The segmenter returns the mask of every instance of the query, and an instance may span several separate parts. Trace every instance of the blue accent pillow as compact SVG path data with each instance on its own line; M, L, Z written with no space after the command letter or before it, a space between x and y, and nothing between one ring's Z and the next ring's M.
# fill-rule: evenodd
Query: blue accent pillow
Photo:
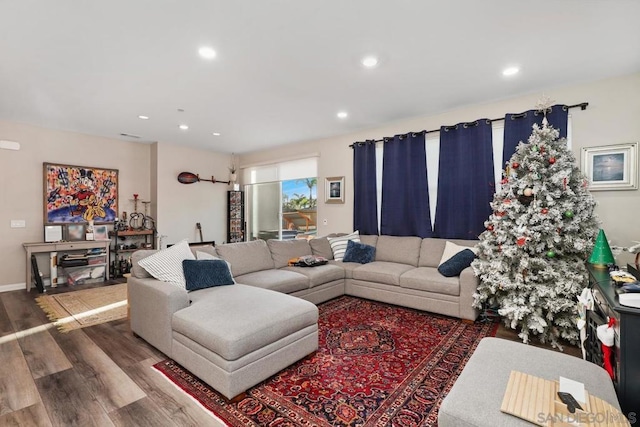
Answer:
M459 276L462 271L466 268L469 267L476 256L474 252L470 249L466 249L459 252L443 263L438 267L438 270L443 276L448 277Z
M344 255L343 262L353 262L363 264L369 263L375 260L375 247L361 243L350 240L347 243L347 247Z
M182 265L186 283L186 290L191 291L218 286L235 284L227 262L223 260L183 260Z

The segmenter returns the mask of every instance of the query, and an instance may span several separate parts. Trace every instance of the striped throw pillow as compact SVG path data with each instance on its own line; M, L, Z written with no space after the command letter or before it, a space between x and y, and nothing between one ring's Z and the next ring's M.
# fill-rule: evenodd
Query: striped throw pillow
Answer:
M357 230L352 233L348 235L332 238L328 239L332 250L335 261L343 261L344 256L347 246L349 240L360 243L359 234Z
M154 254L139 261L138 265L142 267L155 278L162 281L170 283L182 289L186 289L186 282L183 270L182 260L194 260L195 258L189 247L186 239L170 247L159 251Z

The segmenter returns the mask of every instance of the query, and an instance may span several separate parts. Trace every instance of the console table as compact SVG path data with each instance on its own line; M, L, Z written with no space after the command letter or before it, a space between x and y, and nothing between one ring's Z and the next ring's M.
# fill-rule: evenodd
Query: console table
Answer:
M631 412L640 413L640 309L620 305L613 285L607 270L598 270L589 265L589 284L592 288L595 302L593 310L587 313L587 339L585 343L586 356L587 360L602 366L603 364L601 349L596 330L597 326L607 322L607 317L612 317L616 319L613 358L612 362L616 376L613 380L623 412L627 415Z
M110 240L102 240L98 241L84 241L62 242L57 242L49 243L45 242L23 243L26 254L26 289L28 293L31 288L32 277L31 262L31 255L37 253L63 252L83 250L98 248L105 249L107 262L109 260ZM107 281L109 278L109 269L107 265L105 273Z

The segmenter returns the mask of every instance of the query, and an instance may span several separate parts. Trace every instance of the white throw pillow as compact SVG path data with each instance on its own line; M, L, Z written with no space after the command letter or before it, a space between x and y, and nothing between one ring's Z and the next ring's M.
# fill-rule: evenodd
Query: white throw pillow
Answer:
M449 241L446 241L445 248L439 264L439 266L451 258L458 253L466 249L470 249L477 254L477 249L472 247L463 246L457 245Z
M183 289L186 289L186 282L183 270L182 261L186 259L194 260L195 258L188 245L188 241L185 239L170 247L159 251L154 254L139 261L138 265L142 267L156 279L173 284Z
M196 251L196 258L199 260L223 260L222 258L213 255L207 252L200 251ZM228 261L224 260L227 265L234 284L237 283L233 277L231 270L231 265Z
M343 261L344 255L346 251L347 245L349 240L360 243L359 234L357 230L352 233L348 235L332 238L328 238L333 254L335 261Z

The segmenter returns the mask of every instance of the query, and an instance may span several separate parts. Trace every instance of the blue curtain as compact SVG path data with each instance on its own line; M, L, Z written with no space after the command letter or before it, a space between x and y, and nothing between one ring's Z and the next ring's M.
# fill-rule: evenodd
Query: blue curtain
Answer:
M353 222L354 230L359 230L360 234L374 235L378 235L377 200L376 171L376 149L375 142L371 141L367 141L363 143L355 143L353 147L354 153L354 215Z
M448 238L477 239L479 234L484 230L484 222L492 212L490 205L495 189L493 163L491 122L485 118L471 123L461 123L455 126L442 126L440 132L440 148L438 193L434 233L436 237Z
M523 113L509 114L505 115L504 141L502 165L502 170L515 152L517 146L520 141L524 141L526 143L532 132L532 126L536 122L540 127L545 114L535 110L530 110ZM559 138L566 138L567 134L568 120L568 107L565 105L553 105L547 115L547 120L549 125L559 130Z
M385 141L383 159L383 175L381 221L381 235L432 237L432 232L430 214L426 164L425 133L411 134L399 135Z

